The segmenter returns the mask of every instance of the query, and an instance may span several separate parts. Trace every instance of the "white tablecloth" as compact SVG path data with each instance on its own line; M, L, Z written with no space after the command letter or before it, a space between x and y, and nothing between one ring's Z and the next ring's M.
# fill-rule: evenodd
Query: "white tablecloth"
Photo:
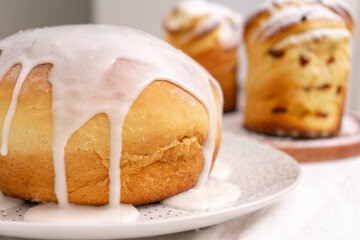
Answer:
M331 240L360 239L360 157L352 158L320 163L309 163L301 164L302 172L302 178L298 186L281 200L270 206L263 209L228 222L207 228L177 234L173 234L160 237L144 238L148 240L153 239L200 239L230 239L253 240L275 239L279 240L300 239L322 239Z

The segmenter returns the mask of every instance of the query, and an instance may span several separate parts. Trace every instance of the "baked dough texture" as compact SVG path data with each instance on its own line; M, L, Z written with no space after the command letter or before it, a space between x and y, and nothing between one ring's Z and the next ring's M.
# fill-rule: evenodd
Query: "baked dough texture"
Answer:
M197 99L179 87L169 82L160 79L151 83L139 96L133 104L125 119L122 135L123 139L121 163L121 203L144 204L161 200L165 198L187 190L195 185L203 165L202 145L207 138L209 122L206 109ZM57 202L54 192L54 170L52 156L52 87L48 80L48 75L51 70L52 64L44 64L38 66L31 71L23 84L19 95L17 108L11 124L9 140L8 155L0 157L0 188L4 194L36 202ZM98 114L91 119L74 133L70 138L65 149L65 160L69 202L76 204L91 205L103 205L108 203L110 125L106 114ZM11 101L12 92L21 69L21 65L14 65L0 82L0 125L3 125L6 113ZM218 126L216 138L216 153L220 142L220 127ZM214 89L220 118L219 97Z
M309 138L328 137L336 134L340 128L346 92L350 58L349 47L349 39L353 30L353 24L350 14L341 4L334 1L332 5L320 0L309 0L290 1L275 1L257 12L247 20L244 36L249 64L245 88L246 94L244 116L244 125L247 129L273 135ZM300 11L304 11L302 15L295 15Z
M205 5L202 10L203 14L193 14L188 11L189 9L180 7L183 5L175 6L173 10L166 15L164 21L164 32L166 41L175 47L180 49L191 57L205 68L219 83L223 92L224 98L224 111L231 111L236 109L237 97L237 78L238 66L237 51L240 44L241 34L241 28L236 16L222 19L212 20L212 12L204 10L209 6L216 8L217 6L209 5L212 4L204 1L197 1ZM178 26L174 27L173 22L177 22ZM221 40L231 35L230 39ZM183 1L187 4L192 1ZM187 6L191 9L191 3ZM212 24L206 24L206 22L212 22ZM222 5L217 7L222 9ZM230 44L223 44L225 42Z

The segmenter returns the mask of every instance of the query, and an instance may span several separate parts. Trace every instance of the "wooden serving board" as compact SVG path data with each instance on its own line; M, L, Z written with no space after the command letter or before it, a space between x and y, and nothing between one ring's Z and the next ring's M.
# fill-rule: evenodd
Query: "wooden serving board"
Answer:
M238 111L237 112L224 114L223 123L222 123L224 131L229 131L238 133L271 145L287 153L300 162L310 162L332 160L341 159L358 155L360 155L360 117L351 113L346 113L343 117L341 130L337 136L331 138L319 139L296 139L264 135L249 131L248 131L242 127L242 115Z

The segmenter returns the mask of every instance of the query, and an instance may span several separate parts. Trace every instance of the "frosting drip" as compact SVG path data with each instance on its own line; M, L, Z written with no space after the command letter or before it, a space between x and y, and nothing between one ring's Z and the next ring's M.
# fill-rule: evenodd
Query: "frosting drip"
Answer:
M349 30L342 28L325 28L321 29L311 30L291 35L283 39L276 43L273 47L274 49L278 49L286 47L290 45L293 45L303 41L309 41L313 39L320 39L324 37L330 37L334 39L347 39L351 37L351 33Z
M120 204L120 165L122 141L122 127L125 117L133 102L147 85L156 80L164 80L174 83L190 93L204 104L209 116L209 129L207 139L203 146L204 166L195 188L200 189L204 186L210 170L215 144L215 137L217 121L217 109L210 82L215 85L221 97L221 92L217 83L204 69L180 51L175 49L161 40L139 31L121 27L104 25L75 25L73 26L63 26L32 30L21 32L0 41L0 49L2 53L0 57L0 78L15 64L21 63L22 69L13 92L12 101L7 114L3 129L1 154L7 154L9 132L11 121L16 109L17 100L21 86L29 72L39 64L49 63L54 64L47 78L52 86L53 142L53 157L55 172L55 193L60 206L64 208L72 209L72 205L68 201L64 155L64 149L70 136L80 127L95 115L101 113L106 113L109 119L111 128L110 150L109 185L109 205L116 207Z
M293 5L291 6L287 6L273 14L270 18L260 25L257 33L261 36L262 39L265 39L271 36L278 31L286 26L289 26L293 24L297 23L301 21L305 18L308 20L319 19L328 19L339 22L343 21L341 17L327 8L323 6L319 5L313 5L297 6Z
M234 202L238 199L240 195L240 191L235 185L220 180L210 179L206 183L204 189L191 189L185 192L179 194L173 197L166 198L165 200L161 201L162 204L180 209L187 210L198 210L205 209L214 208L226 205Z
M276 11L276 7L285 3L289 3L294 4L303 3L314 4L319 3L326 7L331 8L335 11L341 15L352 15L350 7L349 7L345 1L341 0L289 0L267 0L267 1L260 5L256 11L255 13L251 14L252 15L265 10Z
M325 19L345 26L351 33L353 30L353 18L350 9L344 1L340 0L268 0L262 4L249 16L246 28L251 24L253 19L256 19L257 14L271 14L265 21L262 21L255 31L253 39L258 39L265 40L275 35L280 31L289 27L295 24L298 24L304 21L312 20Z

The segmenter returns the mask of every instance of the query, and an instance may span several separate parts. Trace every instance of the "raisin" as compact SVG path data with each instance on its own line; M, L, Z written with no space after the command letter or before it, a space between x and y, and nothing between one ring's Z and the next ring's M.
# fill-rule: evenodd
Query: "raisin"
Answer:
M337 95L341 95L340 94L342 91L342 86L338 86L336 93Z
M301 22L306 21L307 20L307 16L305 15L304 14L301 18Z
M286 113L287 111L287 109L283 107L277 107L273 109L272 112L273 114L277 114Z
M268 99L272 99L276 97L276 94L272 94L265 97L267 98L264 99L270 100Z
M329 84L324 84L319 86L318 85L317 90L325 90L331 87L330 86Z
M311 88L310 86L307 86L303 87L304 90L308 92L309 90L310 92Z
M322 118L326 118L328 115L327 114L323 112L317 111L316 113L316 117Z
M330 57L327 61L327 63L326 61L327 65L332 64L334 61L335 63L335 61L334 57Z
M281 58L284 54L285 52L280 50L272 49L270 49L268 53L273 57L276 58Z
M300 56L300 64L302 67L306 66L309 62L310 61L303 56Z
M314 37L313 40L314 43L316 43L320 42L320 38L318 37Z

